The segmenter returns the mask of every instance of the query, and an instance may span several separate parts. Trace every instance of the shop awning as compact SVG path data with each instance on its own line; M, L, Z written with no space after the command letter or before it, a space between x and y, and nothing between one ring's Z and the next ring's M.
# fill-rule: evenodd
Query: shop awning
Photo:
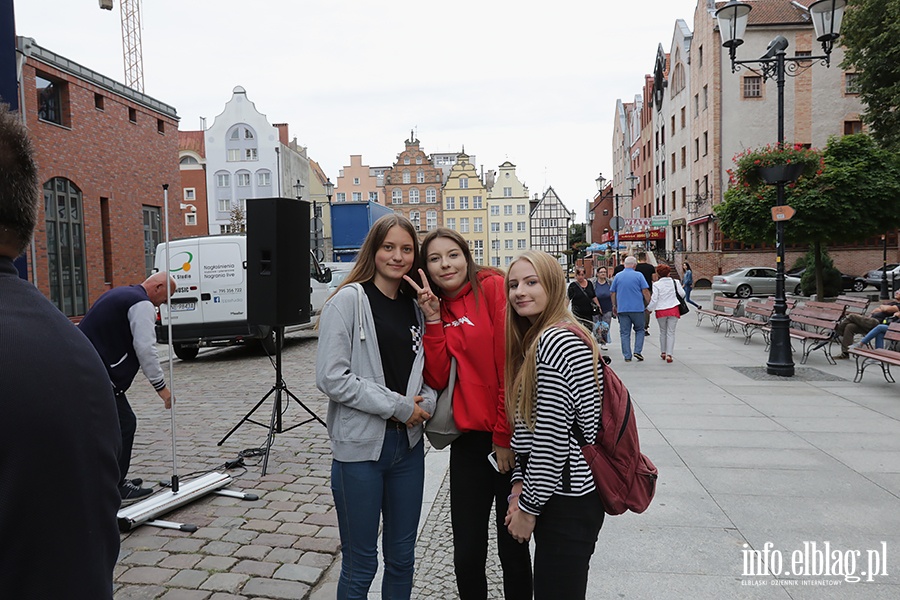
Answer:
M699 225L707 222L711 220L714 215L708 214L691 220L686 224L689 226Z

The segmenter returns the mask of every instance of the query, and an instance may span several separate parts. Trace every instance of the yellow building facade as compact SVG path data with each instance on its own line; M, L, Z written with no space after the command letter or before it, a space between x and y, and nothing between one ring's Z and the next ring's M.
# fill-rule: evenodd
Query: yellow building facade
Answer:
M488 191L487 204L487 226L489 250L487 264L497 267L507 268L515 256L529 247L530 235L529 190L519 179L516 173L516 166L507 160L500 166L492 188Z
M457 163L451 169L443 189L444 222L445 226L458 232L467 240L474 260L479 265L487 265L488 230L487 190L476 171L475 165L469 161L469 156L464 153L458 155Z

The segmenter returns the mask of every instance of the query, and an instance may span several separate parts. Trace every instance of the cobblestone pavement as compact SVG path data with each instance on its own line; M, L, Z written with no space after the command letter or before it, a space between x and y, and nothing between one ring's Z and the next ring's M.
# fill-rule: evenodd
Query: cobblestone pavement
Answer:
M334 561L339 549L339 537L329 484L331 457L325 427L313 422L275 436L265 477L261 476L261 458L247 459L247 468L227 471L236 479L230 487L258 494L260 499L252 502L209 494L161 518L171 521L198 524L195 534L143 525L123 535L119 561L115 570L115 596L116 600L147 599L181 600L304 599ZM204 351L192 362L174 361L174 389L176 397L178 475L183 482L191 479L189 473L216 469L245 449L265 447L267 429L247 422L220 447L215 445L272 386L276 375L270 360L251 347L236 347ZM170 415L140 373L128 395L139 421L130 476L143 478L147 484L170 480L172 472ZM283 355L283 375L287 388L324 419L326 402L314 383L316 339L311 331L288 335ZM307 418L308 414L291 400L283 412L284 428ZM255 419L268 424L274 402L271 396L255 414Z
M453 545L450 515L449 474L447 472L417 540L417 562L414 580L413 597L420 600L433 599L454 599L458 598L453 565ZM488 569L488 598L502 598L502 571L497 557L496 528L489 525Z

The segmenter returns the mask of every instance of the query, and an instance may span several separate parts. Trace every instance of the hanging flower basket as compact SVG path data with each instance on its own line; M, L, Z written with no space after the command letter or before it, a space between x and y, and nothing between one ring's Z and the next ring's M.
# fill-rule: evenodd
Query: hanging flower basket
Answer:
M748 150L734 157L735 169L728 171L730 184L752 189L781 182L788 183L797 181L800 177L812 177L821 172L825 163L819 151L799 145L776 144Z
M757 171L761 180L767 184L773 185L773 184L793 182L797 180L804 171L805 165L801 163L793 163L789 164L785 164L762 167L758 167Z

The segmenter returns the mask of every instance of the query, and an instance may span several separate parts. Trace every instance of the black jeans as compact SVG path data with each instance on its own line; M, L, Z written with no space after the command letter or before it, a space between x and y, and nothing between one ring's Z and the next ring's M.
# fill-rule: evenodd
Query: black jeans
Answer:
M124 484L130 466L133 444L136 431L137 422L136 417L130 405L124 392L117 392L115 395L122 440L121 452L118 458L119 472L119 485Z
M495 504L495 513L499 556L503 571L505 600L532 599L532 577L530 552L528 544L519 544L509 534L504 523L507 507L507 498L511 490L511 473L501 474L495 471L487 459L492 450L492 437L490 432L466 432L452 443L450 459L451 517L454 542L454 567L461 600L485 600L487 596L486 566L488 542L488 527L491 505Z
M534 582L535 600L585 599L590 561L605 515L599 495L594 492L584 496L576 497L553 495L537 518L534 531L535 549Z

